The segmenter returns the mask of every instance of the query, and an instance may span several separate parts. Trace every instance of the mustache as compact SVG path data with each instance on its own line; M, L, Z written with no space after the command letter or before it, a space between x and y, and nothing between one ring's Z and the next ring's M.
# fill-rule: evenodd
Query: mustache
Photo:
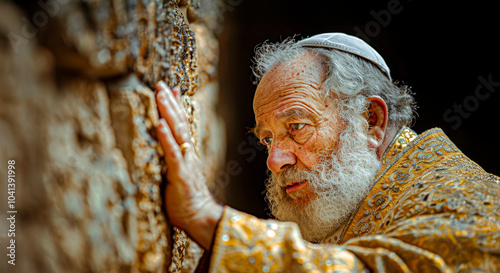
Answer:
M275 184L281 188L285 188L289 183L294 182L299 182L305 180L310 180L310 173L313 171L310 169L305 169L301 170L294 166L291 166L287 168L287 169L280 173L276 176L275 177L273 173Z
M333 156L335 156L335 149L325 149L318 152L319 154L318 163L316 168L308 168L300 169L294 165L288 167L282 172L277 175L270 173L273 178L275 184L280 187L284 188L291 182L298 182L306 180L311 181L315 179L322 172L331 167L330 161L331 161Z

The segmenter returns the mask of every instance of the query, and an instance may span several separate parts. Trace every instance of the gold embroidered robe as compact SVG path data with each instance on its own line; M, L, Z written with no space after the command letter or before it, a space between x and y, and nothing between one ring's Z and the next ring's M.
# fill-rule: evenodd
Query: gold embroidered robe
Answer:
M319 244L313 244L302 240L297 224L270 220L262 220L225 206L222 218L217 229L210 261L210 272L355 272L359 271L390 272L500 272L500 179L496 176L489 174L462 153L440 129L432 129L418 136L410 129L403 127L382 159L383 166L377 176L369 193L353 214L346 225L330 238Z

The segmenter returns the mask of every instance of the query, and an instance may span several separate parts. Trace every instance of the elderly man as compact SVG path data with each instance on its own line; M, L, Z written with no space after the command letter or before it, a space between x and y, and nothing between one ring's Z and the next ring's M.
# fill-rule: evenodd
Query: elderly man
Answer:
M262 220L216 203L206 188L198 159L189 140L188 124L178 102L179 92L159 83L157 99L162 119L158 126L158 136L164 150L167 166L166 209L171 222L185 231L208 252L211 272L349 272L353 271L410 272L500 272L500 178L486 172L462 153L440 129L432 129L419 135L407 127L413 117L414 101L407 88L393 84L388 66L376 51L358 38L339 33L326 33L297 42L289 39L281 43L263 45L258 49L254 71L260 80L253 103L256 122L254 132L268 151L267 165L271 172L267 185L267 198L272 212L279 221Z

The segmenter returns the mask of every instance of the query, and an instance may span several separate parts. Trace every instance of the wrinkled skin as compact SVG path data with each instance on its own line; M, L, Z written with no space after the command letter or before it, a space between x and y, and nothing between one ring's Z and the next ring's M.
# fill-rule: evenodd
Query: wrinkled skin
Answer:
M289 65L285 64L277 65L264 76L257 89L253 104L256 122L255 134L268 149L267 167L276 176L290 166L294 166L300 169L306 169L313 168L318 162L320 156L318 151L335 148L338 142L340 123L331 100L326 101L320 90L325 77L326 70L321 58L310 53L302 56Z

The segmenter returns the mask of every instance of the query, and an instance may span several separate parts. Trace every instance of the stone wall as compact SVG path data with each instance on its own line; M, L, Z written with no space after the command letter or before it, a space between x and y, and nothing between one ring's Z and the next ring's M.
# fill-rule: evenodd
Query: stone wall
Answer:
M215 111L218 88L217 80L218 30L217 0L129 1L110 1L44 0L24 2L0 2L0 161L4 167L0 168L2 200L0 218L7 218L7 160L15 160L16 265L12 266L5 261L7 249L3 247L0 272L193 272L203 251L183 233L168 224L162 204L165 169L161 149L155 135L155 125L158 121L153 86L161 79L169 85L181 87L183 105L191 123L193 141L202 160L209 182L219 168L225 154L223 124ZM0 229L2 246L7 245L9 225L2 219Z

